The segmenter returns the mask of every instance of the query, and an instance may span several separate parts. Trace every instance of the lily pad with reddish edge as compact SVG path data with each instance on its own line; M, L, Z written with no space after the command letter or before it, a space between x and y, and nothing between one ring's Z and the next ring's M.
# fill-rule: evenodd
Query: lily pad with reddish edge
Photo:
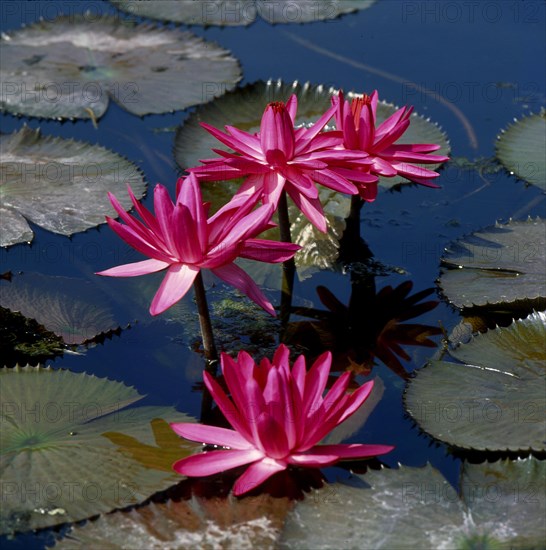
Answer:
M119 512L102 516L81 526L74 526L64 538L57 542L55 549L69 549L97 547L113 550L128 548L247 548L274 549L279 538L281 527L289 506L288 499L274 498L264 494L256 497L248 497L244 499L226 498L204 498L194 497L190 500L170 500L166 502L152 503L127 512Z

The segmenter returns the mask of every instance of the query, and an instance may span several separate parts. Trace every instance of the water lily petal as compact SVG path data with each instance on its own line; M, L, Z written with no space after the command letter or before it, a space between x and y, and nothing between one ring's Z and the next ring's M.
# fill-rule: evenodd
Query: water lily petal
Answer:
M316 228L325 234L327 230L327 224L323 209L319 198L309 199L297 191L297 188L292 187L289 182L287 185L287 192L296 205Z
M274 316L277 316L272 305L263 294L259 288L249 275L236 265L232 263L212 269L213 273L223 280L227 283L233 286L242 292L267 312Z
M202 196L198 180L194 173L184 179L182 184L177 186L177 191L176 204L181 203L187 207L191 216L195 222L194 224L200 251L204 249L207 243L207 230L206 215L202 200Z
M322 395L325 389L327 382L331 364L332 356L331 352L325 352L316 360L307 374L304 398L304 412L305 416L308 416L310 411L317 408L322 404Z
M337 454L327 454L327 452L322 453L319 445L314 453L307 452L305 453L295 453L291 454L288 460L289 463L298 466L303 466L319 468L329 466L340 460Z
M171 256L167 255L161 247L161 243L156 241L146 241L132 230L131 228L112 219L107 216L106 221L111 229L128 244L139 252L154 259L170 263L174 260Z
M333 445L318 445L312 448L302 456L308 455L312 456L313 454L318 453L325 455L336 455L338 460L365 458L382 455L391 451L396 447L388 445L351 444L335 444Z
M242 154L245 154L253 157L256 152L247 142L246 136L242 135L247 133L241 131L238 137L228 135L221 131L206 123L201 122L200 125L222 143L223 143L232 149Z
M286 103L286 108L288 112L292 122L294 125L297 112L298 102L297 96L296 94L292 94L289 99Z
M183 475L195 477L200 477L207 476L221 472L259 460L263 457L263 453L254 449L249 450L220 450L200 453L180 460L173 464L173 469Z
M179 260L192 264L200 262L203 256L203 249L201 248L200 239L197 229L197 220L194 220L189 208L183 204L177 204L172 214L171 233L172 246L178 251Z
M357 194L357 189L355 185L337 173L338 167L333 167L332 169L322 170L313 174L313 179L319 183L336 191L352 195Z
M268 403L268 410L259 416L257 420L257 429L260 441L263 447L265 453L269 458L280 459L286 457L290 449L288 445L287 435L284 430L284 426L276 420L272 414L268 414L268 412L278 412L270 409L274 408L271 403Z
M157 315L163 312L181 299L188 291L192 285L199 271L199 268L191 265L183 264L172 264L169 268L160 286L153 299L150 309L151 315Z
M246 239L239 252L240 257L268 263L276 263L283 262L293 257L301 247L295 244L261 239Z
M142 261L118 266L96 273L98 275L116 277L130 277L143 275L160 271L169 267L169 263L153 259L152 259Z
M109 200L121 219L135 232L135 234L139 235L142 240L146 241L153 237L153 234L149 228L132 216L123 208L117 199L113 194L109 192L108 195Z
M286 469L286 463L268 458L252 463L247 469L237 480L233 488L233 493L236 497L252 490L260 485L271 476L280 471Z
M170 425L174 432L180 436L192 441L229 447L238 450L246 450L255 448L251 444L236 431L218 427L205 425L194 423L171 423Z
M260 129L260 139L262 149L267 158L268 152L277 150L283 153L286 160L291 160L294 154L294 130L293 123L284 103L280 102L275 102L269 104L266 108L262 117Z
M157 221L159 226L160 234L169 249L175 251L176 247L174 240L172 228L172 218L174 210L174 205L170 197L167 189L162 184L157 184L154 190L154 208Z

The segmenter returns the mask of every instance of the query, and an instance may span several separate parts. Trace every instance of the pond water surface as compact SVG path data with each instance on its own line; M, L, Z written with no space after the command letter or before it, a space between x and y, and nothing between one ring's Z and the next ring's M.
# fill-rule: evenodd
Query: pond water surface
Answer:
M437 122L450 138L451 156L473 160L493 157L496 137L513 119L539 110L545 99L544 63L538 59L544 48L544 4L540 2L434 2L379 0L368 9L333 20L302 25L272 25L259 20L248 27L216 28L191 27L191 31L228 49L240 60L244 76L241 85L271 78L327 85L363 93L378 89L381 98L399 105L412 104L417 112ZM104 225L66 239L36 227L33 245L17 245L0 251L1 270L80 278L89 281L107 295L120 323L131 327L78 354L66 354L50 362L53 366L121 381L147 395L146 404L171 405L198 418L202 396L194 387L201 379L201 355L193 352L196 325L189 330L168 315L153 319L147 314L148 298L136 297L128 280L99 278L93 272L140 258ZM381 191L376 201L362 207L360 232L378 261L394 269L375 279L377 289L411 280L414 292L435 286L443 249L450 241L495 222L544 215L544 195L505 172L461 168L452 163L444 166L438 179L441 190L412 185L397 192ZM158 181L173 191L179 170L172 157L174 130L187 116L186 111L137 118L112 103L96 129L90 121L62 122L2 116L2 132L10 133L25 124L51 134L102 145L128 158L142 170L149 185L145 204L151 207L151 188ZM369 377L380 376L385 386L384 396L365 425L350 441L391 444L397 448L383 458L384 464L420 466L430 461L456 487L461 459L450 455L446 446L433 444L405 415L401 397L405 382L379 361ZM107 2L10 2L2 2L2 25L5 32L67 10L118 13ZM343 303L349 301L350 275L324 271L296 284L296 304L320 306L315 290L318 285L327 286ZM444 327L448 333L461 321L458 312L444 301L412 322ZM2 541L2 548L40 548L53 541L48 532ZM436 350L408 346L411 361L403 362L408 373L421 367ZM348 476L343 469L331 468L326 472L329 479ZM268 289L267 294L276 304L279 292ZM195 308L189 295L184 300L186 308ZM362 317L377 313L363 307Z

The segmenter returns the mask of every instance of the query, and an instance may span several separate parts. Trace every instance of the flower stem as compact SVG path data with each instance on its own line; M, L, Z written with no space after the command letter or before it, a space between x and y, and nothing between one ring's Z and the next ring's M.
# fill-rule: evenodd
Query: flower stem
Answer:
M283 273L281 297L280 317L281 325L281 340L282 342L289 320L292 301L295 271L296 269L293 257L283 263ZM284 189L281 193L278 204L278 212L280 236L282 242L292 243L291 236L286 192Z
M214 338L211 321L201 272L200 270L194 281L194 289L198 310L205 357L208 363L217 363L218 359L218 356L214 341Z
M197 304L202 338L205 357L205 370L215 377L217 372L218 356L215 343L207 300L201 272L199 272L194 281L194 291ZM213 399L207 387L203 385L203 391L201 407L201 422L207 423L212 411Z

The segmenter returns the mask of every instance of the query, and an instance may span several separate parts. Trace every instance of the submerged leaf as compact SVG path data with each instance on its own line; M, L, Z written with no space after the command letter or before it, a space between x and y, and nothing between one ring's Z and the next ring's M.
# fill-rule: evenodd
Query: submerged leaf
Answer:
M2 79L3 83L0 104L9 113L48 118L100 118L107 109L110 98L132 114L142 115L179 110L208 101L232 88L241 77L238 61L225 50L190 33L146 24L137 25L130 21L111 16L98 16L87 14L61 17L51 21L42 21L1 37Z
M17 364L36 364L63 354L64 346L62 339L46 329L34 320L29 319L18 313L11 312L0 305L0 356L2 360L3 366L13 367Z
M546 110L542 110L541 113L528 116L516 121L501 133L498 139L496 146L497 157L507 170L522 179L546 191Z
M545 462L530 457L516 462L504 461L481 465L465 465L461 482L463 490L462 501L444 477L430 464L422 468L402 467L393 470L369 471L365 475L353 477L367 488L336 483L327 486L297 505L289 515L282 535L280 547L284 549L310 548L317 549L340 548L378 549L455 548L541 548L546 532L544 516Z
M55 277L32 273L24 273L13 278L11 282L0 284L0 306L22 314L26 317L34 320L61 338L65 344L76 345L93 340L99 335L118 329L121 324L115 320L111 310L109 297L99 292L97 288L88 281L65 277Z
M527 450L542 451L546 449L546 318L546 312L532 314L524 320L516 321L506 328L499 328L476 336L467 344L463 344L449 353L462 364L443 361L432 361L417 373L416 377L410 381L405 396L405 408L423 430L435 438L458 447L478 450L515 451Z
M229 26L248 25L254 22L258 15L269 23L305 23L333 19L343 14L365 9L371 6L377 0L297 0L236 0L208 0L204 2L193 0L110 0L117 8L134 16L146 17L162 21L170 21L192 25L206 25Z
M105 436L107 432L115 431L153 446L149 423L158 417L170 421L190 421L188 417L168 407L123 408L143 398L133 388L107 379L40 367L17 367L0 369L1 435L0 474L3 486L2 506L0 510L0 533L21 532L84 519L88 517L141 502L154 493L175 484L181 476L150 464L144 465ZM178 441L177 457L191 454L196 444Z
M33 234L26 219L50 231L67 236L96 226L105 222L104 215L117 216L108 199L107 193L111 192L119 196L123 208L130 209L132 205L126 191L128 183L138 199L146 192L144 178L136 166L119 155L99 146L51 136L43 136L39 130L33 130L25 126L12 134L0 136L0 148L2 155L0 167L0 196L2 200L0 211L0 246L7 246L32 240Z
M546 297L546 220L538 218L534 220L522 221L512 221L504 225L499 224L476 232L453 243L447 248L443 258L439 284L448 300L458 308L469 308L475 306L496 306L500 304L504 308L518 308L524 300L531 306L540 307L541 303Z

